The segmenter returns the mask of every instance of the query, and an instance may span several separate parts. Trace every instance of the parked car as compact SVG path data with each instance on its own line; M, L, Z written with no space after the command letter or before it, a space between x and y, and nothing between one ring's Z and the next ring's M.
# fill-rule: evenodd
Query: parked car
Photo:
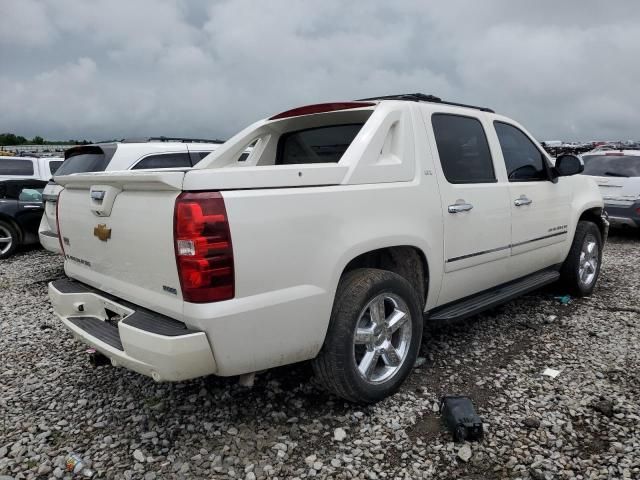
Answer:
M617 151L601 151L588 153L581 156L586 166L583 174L594 177L603 196L605 208L612 226L640 228L640 150L619 150Z
M0 156L0 180L5 180L27 178L37 179L46 181L50 180L57 170L62 164L64 159L57 157L48 157L44 158L30 157Z
M375 402L395 392L413 368L422 339L423 322L466 317L558 280L576 296L590 295L595 287L608 226L596 182L579 174L584 166L576 156L560 156L553 167L544 151L520 124L489 109L448 103L429 95L413 94L295 108L258 122L237 134L194 168L169 171L102 173L55 177L66 189L60 194L58 220L64 248L66 278L49 283L49 293L56 314L75 337L110 358L113 365L125 367L162 381L176 381L212 374L223 376L241 375L241 381L250 382L256 371L313 358L314 373L328 390L351 401ZM247 145L255 145L247 160L238 161Z
M20 179L18 180L0 180L0 259L4 259L12 255L20 244L38 243L37 231L43 211L42 192L47 182L34 179Z
M104 171L157 169L183 167L191 167L208 155L220 145L223 141L161 137L150 137L143 139L137 139L72 147L65 151L65 164L56 174L61 175L69 175L79 173ZM45 210L39 229L40 242L46 250L56 253L61 253L56 222L56 203L58 195L63 188L51 180L44 190Z

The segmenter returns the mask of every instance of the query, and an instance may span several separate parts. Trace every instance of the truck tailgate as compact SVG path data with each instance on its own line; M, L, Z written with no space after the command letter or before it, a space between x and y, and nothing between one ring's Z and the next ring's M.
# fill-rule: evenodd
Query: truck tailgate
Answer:
M58 220L65 256L65 271L69 276L116 296L177 319L182 317L182 296L175 258L173 234L174 207L176 198L180 194L184 172L177 171L143 173L111 173L58 177L56 181L65 187L59 198Z

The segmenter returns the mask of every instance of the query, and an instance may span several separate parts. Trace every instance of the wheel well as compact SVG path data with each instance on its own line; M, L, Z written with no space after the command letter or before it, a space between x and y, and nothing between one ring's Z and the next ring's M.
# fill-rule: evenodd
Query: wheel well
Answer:
M425 255L420 249L410 246L395 246L374 250L361 254L350 261L344 269L343 274L349 271L359 268L375 268L390 271L395 273L406 279L414 288L420 297L423 306L425 305L428 289L428 281L429 273L428 266Z
M605 223L602 217L603 208L593 208L583 212L580 217L578 221L589 221L597 225L603 239L604 239L606 232L606 228Z
M0 214L0 221L4 222L8 224L12 227L14 228L18 235L19 245L23 242L24 237L24 233L17 222L12 218L8 215Z

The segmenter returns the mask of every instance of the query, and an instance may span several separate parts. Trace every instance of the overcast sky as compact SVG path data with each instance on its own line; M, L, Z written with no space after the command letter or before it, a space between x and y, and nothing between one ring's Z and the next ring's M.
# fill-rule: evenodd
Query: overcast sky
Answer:
M50 139L87 138L95 140L150 135L227 138L251 122L277 112L303 104L387 94L413 92L431 93L449 100L488 106L521 122L540 140L640 139L640 1L515 1L511 0L423 1L317 1L57 0L0 0L0 132L9 131L29 137L38 134Z

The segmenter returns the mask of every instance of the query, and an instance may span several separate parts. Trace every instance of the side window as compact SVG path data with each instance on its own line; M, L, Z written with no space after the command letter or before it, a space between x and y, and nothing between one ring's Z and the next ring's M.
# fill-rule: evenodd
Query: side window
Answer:
M475 118L449 114L437 114L432 114L432 123L441 164L445 176L448 182L452 184L481 183L492 183L496 181L491 154L483 127L479 120Z
M192 167L189 155L187 152L181 152L179 153L168 153L151 155L144 158L133 167L134 170L141 169L178 168L183 167Z
M42 193L43 189L41 189L30 187L22 187L19 193L18 200L22 202L42 202Z
M526 135L520 130L512 125L505 123L496 121L494 124L499 141L506 166L509 181L513 182L524 181L540 181L549 179L545 164L544 155Z
M62 164L64 162L60 161L51 161L49 164L49 168L52 175L56 173L56 172Z
M12 158L6 159L0 159L0 175L8 175L27 176L34 175L34 166L33 161L29 160L16 159Z

